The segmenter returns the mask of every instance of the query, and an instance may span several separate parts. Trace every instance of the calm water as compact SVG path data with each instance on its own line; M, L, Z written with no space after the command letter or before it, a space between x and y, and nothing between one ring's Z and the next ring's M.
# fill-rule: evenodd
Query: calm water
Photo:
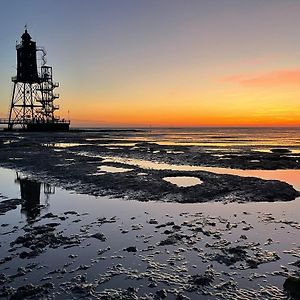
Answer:
M261 148L268 147L292 147L300 150L300 128L177 128L168 129L164 128L154 128L152 129L146 129L140 132L131 133L115 132L104 137L114 139L117 137L121 140L145 141L154 142L164 145L182 145L191 146L189 145L212 147L226 147L255 146ZM117 143L121 146L132 145L131 143ZM93 141L103 139L95 137L88 139Z

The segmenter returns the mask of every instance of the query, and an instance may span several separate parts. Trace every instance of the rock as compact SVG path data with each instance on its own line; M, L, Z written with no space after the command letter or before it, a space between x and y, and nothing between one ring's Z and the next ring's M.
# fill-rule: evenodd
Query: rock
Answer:
M293 265L299 268L300 268L300 260L297 261L290 264L292 264Z
M98 239L103 242L106 241L106 236L102 233L96 233L90 236L97 239Z
M1 298L4 297L2 298L6 297L4 298L9 299L11 298L7 298L15 292L15 288L8 286L4 286L0 288L0 296Z
M290 150L286 148L274 148L270 150L271 152L280 154L284 154L291 153L291 150Z
M0 260L0 265L12 260L14 258L11 256L7 256L1 259Z
M125 247L124 251L131 252L137 252L137 250L136 246L130 246L126 248Z
M54 285L51 283L46 283L44 284L39 286L39 285L36 286L32 284L28 284L20 287L11 295L9 299L12 300L18 300L30 298L42 298L50 292L50 290L54 288Z
M56 223L52 222L54 223L47 223L46 225L50 227L55 227L60 225L60 223Z
M172 228L173 230L177 231L181 229L181 226L179 225L173 225Z
M174 226L175 224L175 223L171 221L163 224L160 224L154 227L158 229L161 228L169 226Z
M158 299L165 299L167 297L167 293L165 289L160 290L156 291L156 296L160 298Z
M25 251L24 251L20 253L19 256L21 259L27 258L29 255L29 253Z
M63 213L66 215L80 215L75 211L68 211Z
M92 284L84 283L76 283L71 289L72 293L78 294L82 294L87 296L90 295L93 289L93 285Z
M168 234L172 234L175 232L172 230L168 230L168 229L164 231L163 234L170 235Z
M190 280L188 281L196 285L198 285L203 286L208 285L213 282L214 278L214 275L211 269L207 269L203 275L195 274L197 275L192 275Z
M252 268L256 268L259 265L265 263L273 262L279 260L280 258L280 257L276 252L259 249L259 250L255 252L255 255L246 259L247 264Z
M143 228L143 224L132 224L131 226L132 230L141 230Z
M16 207L22 203L22 200L20 199L8 199L6 200L0 201L0 215L2 215L9 211L18 208Z
M138 297L137 292L138 290L132 287L128 287L127 289L106 289L97 293L97 299L102 300L137 300L142 299ZM148 298L142 298L144 299L153 299L146 297Z
M184 237L185 237L187 236L180 234L177 233L173 234L169 236L168 237L168 238L159 242L159 246L172 245L176 244L181 241Z
M55 218L59 216L52 214L54 213L49 212L51 213L48 213L41 217L42 218Z
M242 228L242 230L247 231L251 229L252 228L254 227L251 226L246 226Z
M224 253L220 254L217 254L215 255L213 260L220 262L218 263L223 263L228 266L235 264L236 262L245 260L247 256L247 252L240 246L235 246L237 247L223 248L222 251Z
M6 274L2 273L0 273L0 283L1 285L5 283L9 280L9 278Z
M157 287L157 283L153 282L150 282L148 285L148 287L152 288Z
M57 223L50 223L45 225L30 227L25 227L24 229L26 233L23 235L18 237L12 242L9 244L12 246L21 244L22 246L31 250L30 252L26 251L21 252L20 258L29 258L37 256L44 251L46 247L55 248L62 246L69 247L80 244L79 237L75 236L66 237L59 233L58 234L54 233L56 225L57 226L61 224ZM12 248L14 252L18 248Z
M34 236L31 234L29 233L27 233L23 236L21 236L17 237L17 238L14 242L14 244L23 244L30 241L34 239Z
M150 219L148 223L151 224L158 224L158 221L157 220L152 218L153 219Z
M296 299L300 299L300 277L288 277L285 281L283 285L284 289L289 293L291 297Z

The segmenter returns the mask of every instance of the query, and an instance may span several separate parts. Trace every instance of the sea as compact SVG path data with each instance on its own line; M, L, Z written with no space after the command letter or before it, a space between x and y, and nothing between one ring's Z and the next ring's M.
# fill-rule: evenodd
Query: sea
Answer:
M109 128L105 129L101 128L75 128L82 130L91 130L97 132L104 132L108 130L106 137L116 138L117 136L120 140L143 141L155 142L164 145L179 145L211 147L237 147L248 146L261 148L266 147L285 147L300 148L300 127L209 127L173 128L128 128L128 132L125 128Z

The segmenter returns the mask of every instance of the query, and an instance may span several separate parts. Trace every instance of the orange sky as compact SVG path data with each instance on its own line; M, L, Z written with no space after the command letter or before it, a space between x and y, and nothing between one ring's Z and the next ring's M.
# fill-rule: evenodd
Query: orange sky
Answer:
M224 77L219 77L207 79L200 84L177 77L178 85L169 85L163 81L159 84L149 86L140 84L135 87L128 87L125 94L124 90L106 93L102 92L99 100L99 95L93 95L93 91L81 97L88 99L85 103L83 111L81 98L72 97L72 102L70 116L72 120L80 126L84 126L87 122L92 126L218 126L300 126L300 118L299 102L300 96L300 69L292 70L275 70L264 73L240 74Z

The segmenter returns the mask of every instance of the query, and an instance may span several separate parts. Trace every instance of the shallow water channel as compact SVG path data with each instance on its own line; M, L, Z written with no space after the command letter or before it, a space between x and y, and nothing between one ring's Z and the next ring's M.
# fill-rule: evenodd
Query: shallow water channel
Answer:
M95 291L99 293L107 288L122 289L132 286L139 289L138 295L154 295L158 290L167 289L168 299L175 299L178 291L192 299L237 299L227 291L219 290L216 285L232 280L237 284L233 289L236 296L245 288L244 299L252 299L251 288L259 293L270 286L278 288L278 296L258 299L286 299L281 293L285 275L279 272L292 272L297 268L289 264L300 258L299 242L300 238L300 198L290 202L258 203L205 203L189 204L154 202L141 202L110 198L81 195L41 182L37 178L6 169L0 168L0 193L7 198L23 198L23 204L1 216L1 258L13 255L13 259L0 265L0 272L10 276L16 274L20 268L33 270L15 278L8 285L16 287L29 283L38 284L52 281L55 285L52 296L56 299L66 299L66 297L77 297L67 285L79 274L85 274L87 282L94 284ZM42 225L50 222L58 222L56 230L64 235L77 235L81 241L78 246L68 247L46 248L38 257L22 259L18 255L25 247L11 251L11 242L23 234L28 226ZM232 246L247 244L249 256L261 251L276 252L280 259L260 264L254 269L246 267L243 260L229 266L210 258L221 248L209 246L220 240L226 241ZM269 171L259 171L240 171L242 176L258 176L263 178L282 179L300 189L300 181L299 170ZM203 274L209 266L215 271L215 278L212 285L199 289L188 289L187 285L191 276L197 274ZM174 225L178 225L181 234L191 236L187 241L179 241L175 244L163 244ZM103 241L91 236L96 233L102 233L106 237ZM44 216L50 212L55 216L49 219ZM135 247L136 251L123 251L129 247ZM156 284L149 288L149 283L153 279ZM114 269L114 276L105 276ZM63 268L64 272L52 272ZM26 188L30 181L32 186ZM109 221L102 222L98 219Z
M256 177L269 180L278 180L286 182L294 186L295 189L300 190L300 169L291 169L269 170L255 170L247 169L247 170L216 167L199 166L191 165L180 165L158 162L151 161L147 160L118 157L114 156L115 157L104 157L103 162L111 162L122 163L130 165L137 166L147 169L162 170L194 171L205 171L220 174L227 174L241 176L245 177L249 176L252 177Z

